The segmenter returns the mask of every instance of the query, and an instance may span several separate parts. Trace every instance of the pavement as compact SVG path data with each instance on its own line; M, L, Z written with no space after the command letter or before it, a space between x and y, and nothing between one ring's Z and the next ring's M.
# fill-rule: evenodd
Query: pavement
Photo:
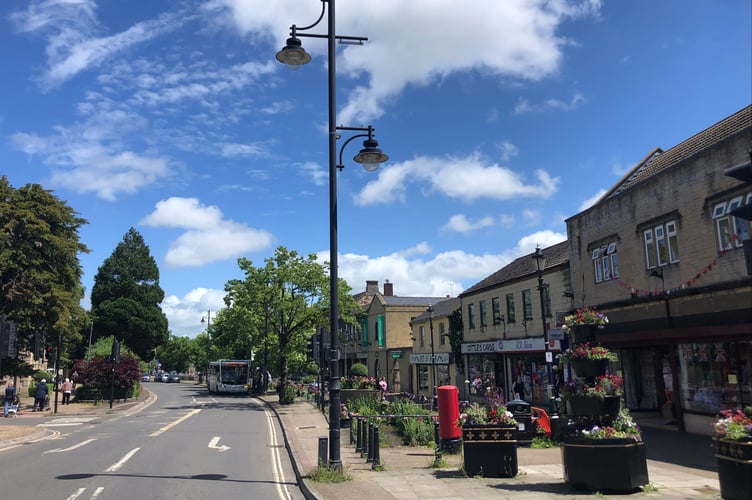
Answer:
M710 437L676 432L648 419L635 418L643 428L650 484L644 490L628 494L605 494L576 491L564 482L560 450L556 448L544 449L518 448L519 474L513 478L494 478L466 477L461 470L462 458L460 454L443 454L442 468L433 468L436 456L432 447L384 446L380 447L380 466L374 468L350 442L349 430L342 428L340 454L343 469L352 479L341 483L314 482L309 476L318 467L320 438L328 438L328 422L325 416L311 401L300 399L290 405L280 405L276 394L268 394L259 398L277 415L299 484L306 498L318 500L336 500L368 498L412 500L419 499L504 499L591 498L595 495L606 498L635 496L639 497L720 499L720 489ZM114 401L111 409L108 401L98 405L87 403L58 404L57 412L31 412L31 399L23 400L17 417L0 421L0 450L49 437L56 432L37 426L44 419L83 416L135 413L153 402L154 398L146 389L139 399L124 401Z

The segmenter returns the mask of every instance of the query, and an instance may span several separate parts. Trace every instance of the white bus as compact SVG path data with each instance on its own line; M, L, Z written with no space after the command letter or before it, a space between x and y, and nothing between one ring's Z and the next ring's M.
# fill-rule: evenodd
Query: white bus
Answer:
M247 360L217 360L209 363L207 375L207 386L210 393L231 393L236 394L249 393L251 386L251 362Z

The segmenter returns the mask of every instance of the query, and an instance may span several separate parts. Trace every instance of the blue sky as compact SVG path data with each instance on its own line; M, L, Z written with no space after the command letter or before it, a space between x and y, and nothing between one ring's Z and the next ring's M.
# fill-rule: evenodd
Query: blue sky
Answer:
M373 174L350 161L362 144L357 138L345 149L346 167L338 176L340 275L358 292L369 279L392 282L397 296L454 296L519 256L566 239L565 219L588 206L655 147L669 148L749 104L752 99L752 17L749 0L588 0L467 0L337 0L337 35L368 36L365 46L338 46L338 123L355 127L373 125L381 147L391 159ZM162 305L174 334L193 337L202 330L201 316L221 308L225 281L240 277L236 259L244 255L259 265L280 245L328 260L327 93L326 44L321 39L301 39L314 61L293 73L274 59L294 24L305 26L317 20L322 4L319 0L154 0L133 2L82 0L7 0L0 4L0 171L16 188L32 181L54 191L90 222L80 233L92 252L81 257L88 294L98 268L132 226L142 234L159 266L166 299ZM326 34L325 24L309 32Z

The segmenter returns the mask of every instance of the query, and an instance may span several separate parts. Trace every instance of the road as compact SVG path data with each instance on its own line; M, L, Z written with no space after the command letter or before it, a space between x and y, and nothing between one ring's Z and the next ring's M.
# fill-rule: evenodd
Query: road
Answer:
M95 499L99 500L252 498L266 500L301 500L303 496L295 481L295 477L276 418L258 401L248 397L209 395L205 388L188 383L176 384L148 383L146 387L157 396L156 402L134 414L40 419L39 424L58 433L51 438L0 452L0 496L4 499Z

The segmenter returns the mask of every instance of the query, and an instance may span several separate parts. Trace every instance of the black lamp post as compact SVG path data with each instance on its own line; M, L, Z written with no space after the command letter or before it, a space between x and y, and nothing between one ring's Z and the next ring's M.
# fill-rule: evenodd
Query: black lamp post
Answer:
M432 317L434 310L430 303L427 311L429 314L429 325L430 337L431 357L432 378L433 396L433 407L435 411L437 408L437 378L435 358L434 343L434 333L433 326Z
M375 171L388 157L378 148L378 144L373 138L373 128L336 127L336 42L361 45L367 38L363 37L339 36L335 34L335 0L322 0L322 10L320 16L313 24L303 27L291 26L286 46L276 54L276 59L294 69L311 61L311 56L304 50L299 37L326 38L328 46L328 102L329 200L330 234L330 302L329 328L331 339L331 345L328 358L330 369L329 396L330 400L329 423L329 465L337 469L341 469L340 448L340 390L338 320L338 259L337 208L337 186L336 171L344 167L341 162L337 163L337 141L340 137L338 130L349 131L367 131L367 134L359 134L347 140L341 150L355 137L369 137L364 142L364 147L353 161L364 164L367 171ZM327 34L298 33L316 27L323 19L325 12L328 13Z
M541 306L541 312L542 324L544 335L544 343L545 357L547 368L548 380L547 393L549 400L549 412L552 416L556 414L556 406L554 390L554 384L552 363L553 359L550 351L549 336L546 320L544 297L545 285L543 281L543 271L545 268L546 259L538 244L533 255L536 265L538 284L538 288Z

